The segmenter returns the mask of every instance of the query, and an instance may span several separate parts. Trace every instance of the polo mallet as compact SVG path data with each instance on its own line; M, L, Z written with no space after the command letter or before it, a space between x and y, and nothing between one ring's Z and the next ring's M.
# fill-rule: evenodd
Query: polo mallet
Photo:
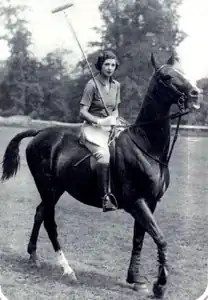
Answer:
M102 93L101 93L98 85L95 79L95 77L92 70L87 58L87 57L80 42L74 29L71 22L70 21L65 10L73 6L72 2L58 7L52 10L52 13L57 13L63 11L63 13L70 28L77 43L87 64L88 68L90 72L96 87L99 93L100 97L100 99L103 105L107 115L108 117L110 114L106 106L102 97Z

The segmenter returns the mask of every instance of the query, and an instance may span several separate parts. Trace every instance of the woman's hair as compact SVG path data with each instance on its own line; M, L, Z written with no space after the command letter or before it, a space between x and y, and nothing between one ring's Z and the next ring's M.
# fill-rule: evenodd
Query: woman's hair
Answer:
M115 71L118 68L119 64L117 57L114 52L113 52L110 50L105 50L99 54L97 61L95 64L96 69L99 71L101 71L102 66L105 60L108 59L115 59L116 61L116 67Z

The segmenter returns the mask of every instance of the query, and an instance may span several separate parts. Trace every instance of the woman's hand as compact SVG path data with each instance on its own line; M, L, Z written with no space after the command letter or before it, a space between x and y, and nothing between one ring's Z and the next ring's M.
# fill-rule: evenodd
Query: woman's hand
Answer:
M117 120L115 116L108 116L108 117L100 119L98 119L97 124L100 126L113 126L117 124Z

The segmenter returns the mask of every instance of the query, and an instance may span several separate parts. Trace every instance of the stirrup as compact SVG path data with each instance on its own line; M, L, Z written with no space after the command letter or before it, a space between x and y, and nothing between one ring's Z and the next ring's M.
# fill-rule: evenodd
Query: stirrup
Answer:
M112 193L111 194L110 192L106 194L102 199L103 212L112 211L114 211L118 209L118 205L117 201L115 197Z

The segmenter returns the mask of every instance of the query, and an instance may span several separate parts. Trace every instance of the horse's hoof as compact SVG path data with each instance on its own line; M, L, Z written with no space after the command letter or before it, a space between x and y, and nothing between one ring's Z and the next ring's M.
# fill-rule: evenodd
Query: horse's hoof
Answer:
M133 290L142 294L142 295L146 295L149 294L149 291L147 287L146 283L142 283L144 282L140 283L135 283L133 287Z
M29 259L29 261L30 265L31 265L39 269L40 267L41 269L41 264L38 258L31 255Z
M165 286L167 285L162 285L157 283L156 281L153 285L153 291L155 298L160 299L162 299L163 298L167 287Z
M39 260L33 261L34 260L29 260L31 266L36 267L34 268L40 269L41 268L41 264Z
M75 283L78 282L77 278L74 272L64 272L63 275L64 277L68 276L67 277L70 281L71 282Z

